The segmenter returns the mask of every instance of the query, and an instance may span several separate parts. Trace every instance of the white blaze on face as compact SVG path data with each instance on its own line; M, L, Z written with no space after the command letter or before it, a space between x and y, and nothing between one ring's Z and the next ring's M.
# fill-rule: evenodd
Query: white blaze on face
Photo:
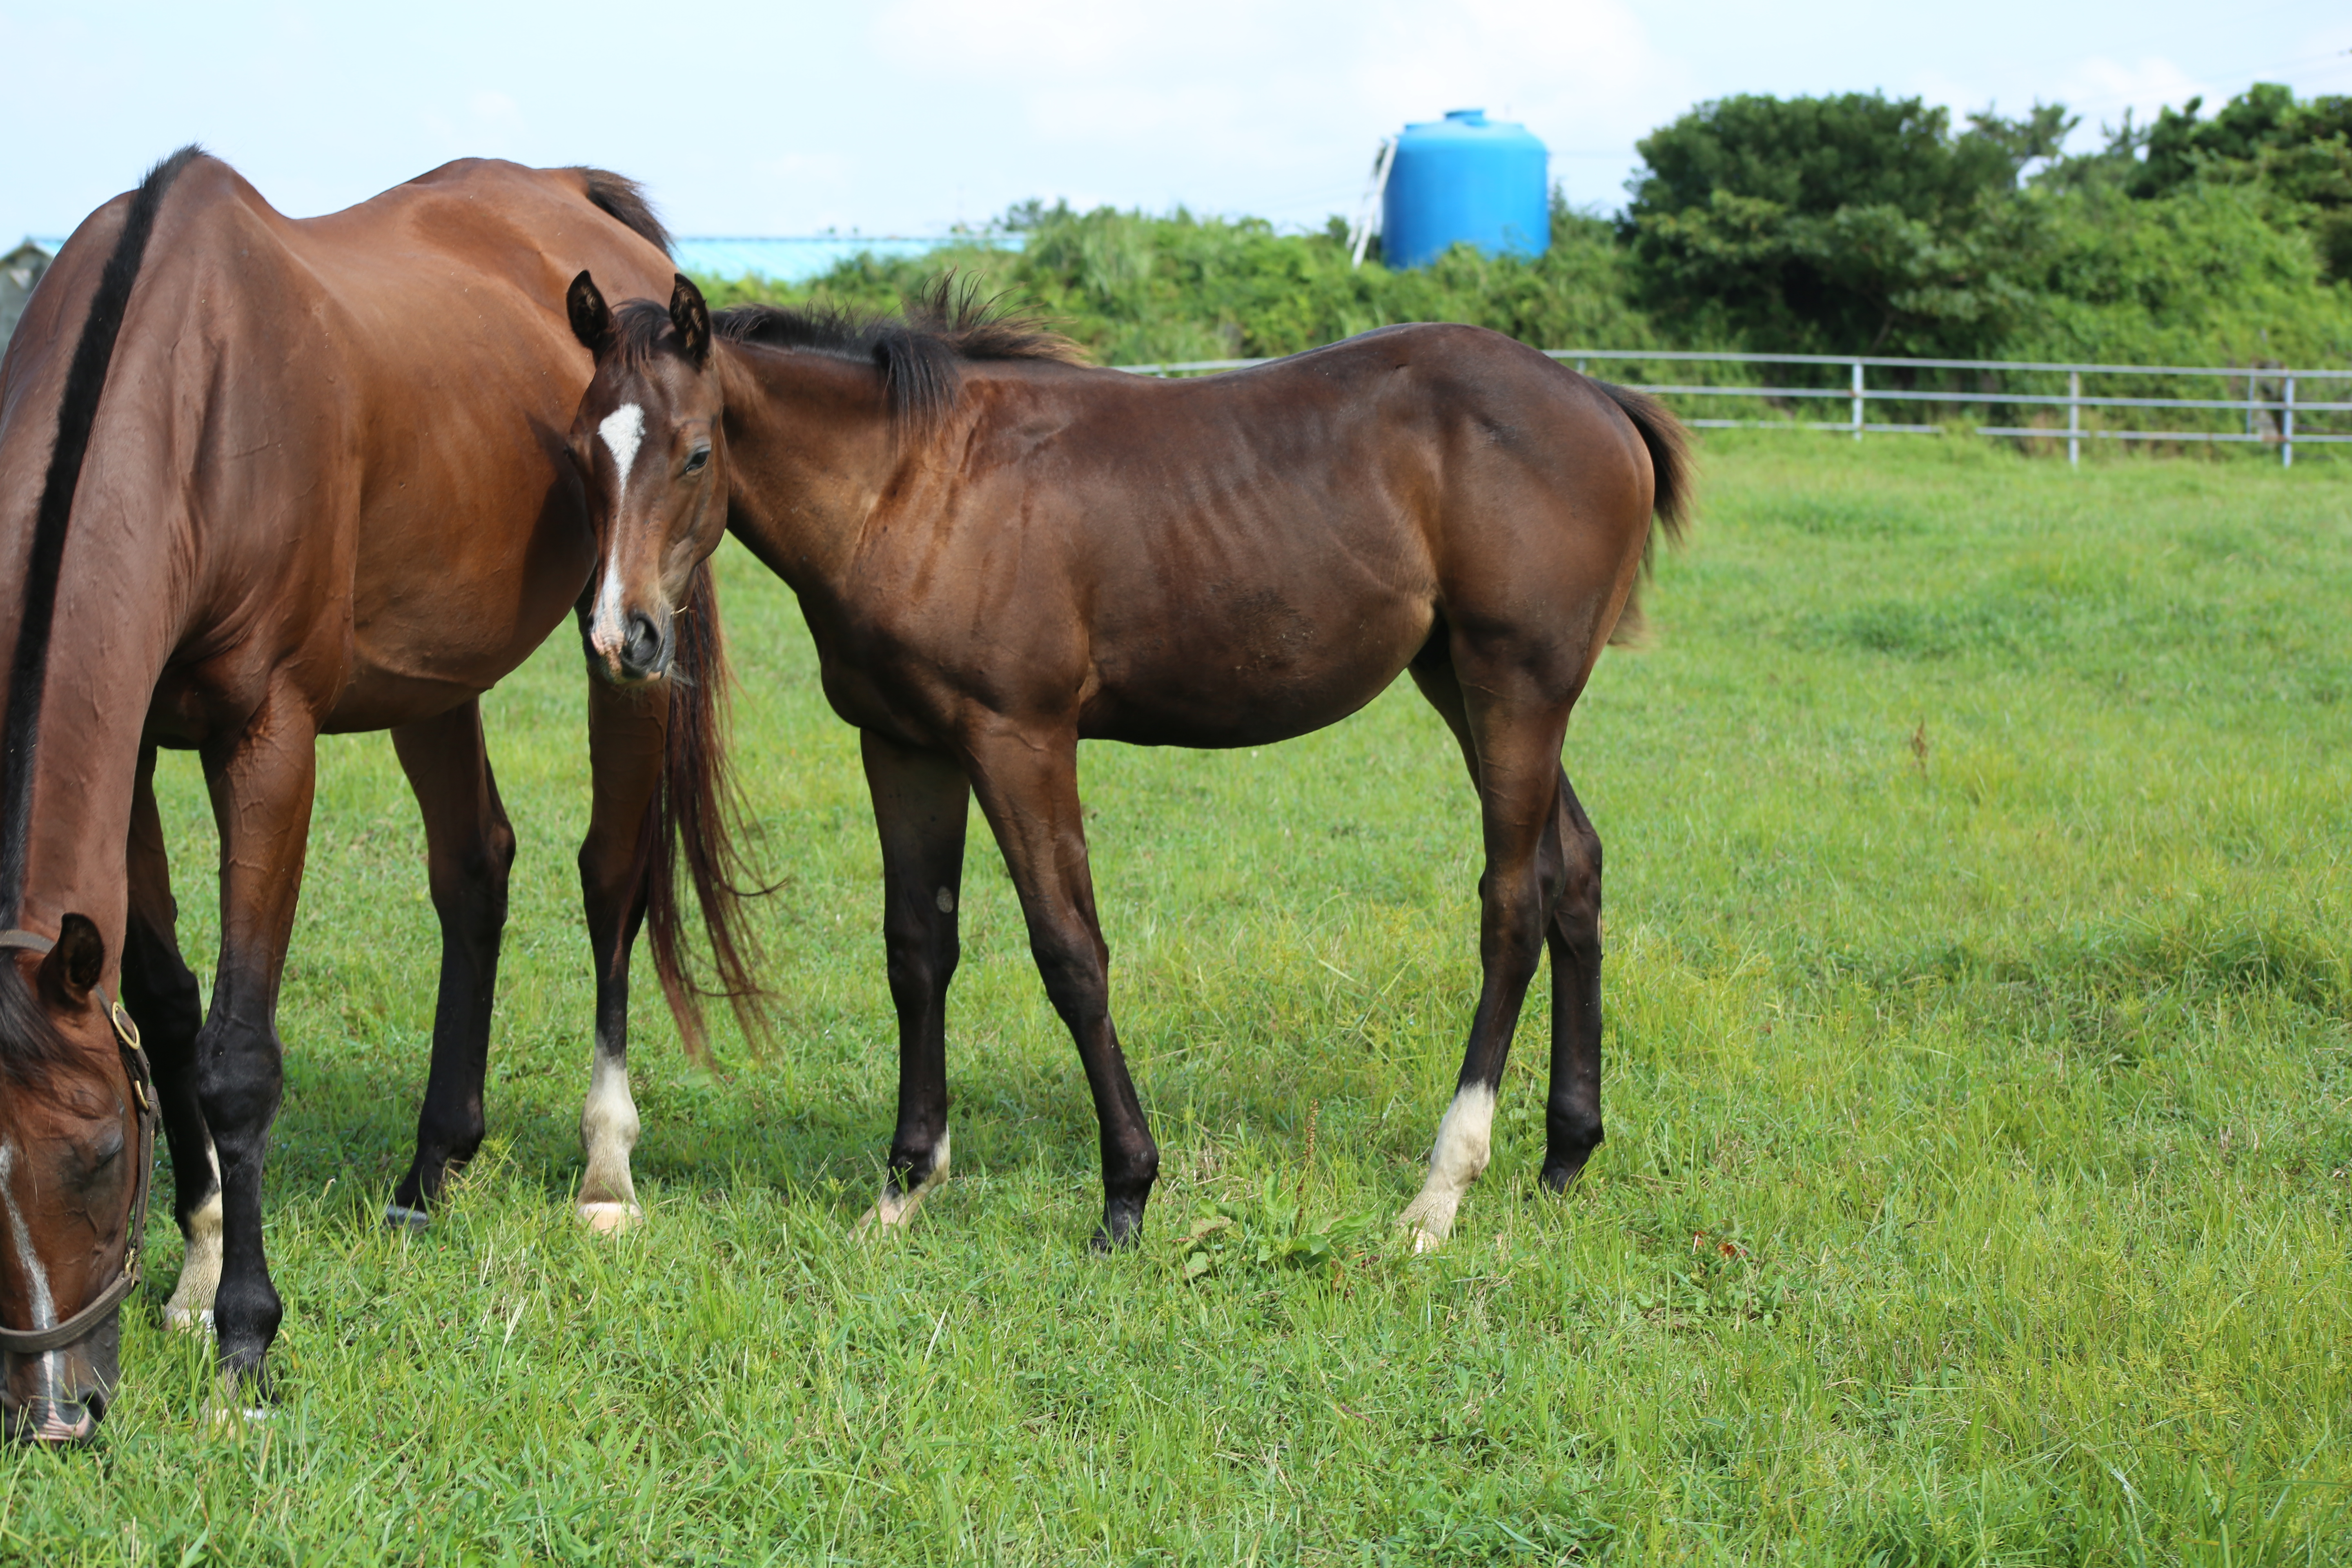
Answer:
M1399 1218L1398 1225L1412 1227L1414 1251L1433 1248L1447 1237L1463 1194L1490 1161L1491 1127L1496 1098L1494 1089L1475 1083L1459 1089L1441 1122L1423 1189Z
M0 1142L0 1203L5 1206L9 1242L26 1283L28 1307L33 1318L32 1328L38 1330L55 1327L57 1319L53 1296L44 1268L34 1247L13 1187L15 1152L13 1143ZM41 1397L54 1397L56 1370L54 1352L39 1356Z
M616 532L631 470L644 438L645 420L642 405L632 403L620 406L600 423L597 432L612 455L616 469L614 517L610 528ZM605 568L591 624L591 645L601 654L610 656L622 646L621 599L623 589L616 555L609 537Z

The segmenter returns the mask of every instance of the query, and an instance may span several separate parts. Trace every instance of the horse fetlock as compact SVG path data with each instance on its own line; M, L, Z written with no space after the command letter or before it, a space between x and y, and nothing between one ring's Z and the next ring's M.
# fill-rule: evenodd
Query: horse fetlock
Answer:
M596 1231L610 1232L625 1229L642 1218L642 1210L635 1200L630 1158L640 1133L641 1123L630 1093L625 1061L616 1054L599 1048L592 1070L592 1081L581 1119L581 1135L587 1165L576 1208L580 1218Z
M1412 1229L1414 1251L1425 1251L1446 1240L1464 1194L1489 1163L1496 1091L1491 1086L1474 1082L1460 1088L1441 1121L1423 1190L1399 1217L1398 1226Z
M210 1333L213 1328L213 1308L221 1276L223 1205L221 1194L217 1189L181 1221L185 1241L183 1268L174 1289L163 1310L166 1326L177 1330Z
M901 1227L910 1224L922 1200L945 1182L950 1173L951 1138L944 1129L929 1157L928 1167L910 1188L906 1184L906 1178L914 1174L913 1165L904 1172L894 1170L874 1205L858 1220L854 1232L858 1235Z

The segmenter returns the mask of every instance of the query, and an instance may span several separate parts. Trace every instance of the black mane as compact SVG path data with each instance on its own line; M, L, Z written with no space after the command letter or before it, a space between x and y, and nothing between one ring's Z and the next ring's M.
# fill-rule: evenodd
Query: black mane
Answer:
M795 308L742 304L719 311L712 318L716 334L729 342L824 354L873 364L883 373L893 420L920 426L951 410L959 390L961 366L968 362L1016 361L1086 363L1082 348L1034 316L994 299L982 300L975 287L949 274L909 299L903 320L856 312L824 303Z
M672 237L656 215L642 186L636 182L609 171L587 166L576 166L572 171L583 177L588 200L594 205L659 248L666 256L672 253Z

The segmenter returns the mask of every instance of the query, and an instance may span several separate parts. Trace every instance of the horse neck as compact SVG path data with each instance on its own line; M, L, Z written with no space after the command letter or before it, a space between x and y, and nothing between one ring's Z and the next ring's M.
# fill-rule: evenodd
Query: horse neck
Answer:
M149 509L89 504L93 460L68 536L37 697L21 719L6 711L9 688L0 685L0 833L21 837L0 850L0 923L54 933L66 912L80 912L95 921L105 939L110 973L121 951L127 904L125 862L136 771L152 700L169 651L182 595L173 574L184 553L162 537L163 526L141 526ZM36 652L23 646L27 585L21 554L0 575L0 647L25 660ZM172 515L171 503L158 496L152 514ZM111 500L122 492L110 483L100 489Z
M721 342L715 362L721 374L730 479L729 528L800 595L830 595L845 577L865 523L910 457L892 429L883 379L876 367L817 353L747 349Z

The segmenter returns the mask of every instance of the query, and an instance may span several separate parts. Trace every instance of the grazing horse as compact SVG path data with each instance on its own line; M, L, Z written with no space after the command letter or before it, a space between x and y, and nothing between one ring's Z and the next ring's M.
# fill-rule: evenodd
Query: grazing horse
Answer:
M1559 763L1568 715L1633 595L1656 518L1678 531L1690 493L1681 427L1660 407L1488 331L1444 325L1400 326L1215 379L1160 382L1078 365L1063 340L935 289L907 325L749 306L712 318L683 279L667 308L634 300L614 311L586 272L569 292L571 320L597 366L572 432L604 530L610 623L667 616L724 525L796 592L817 647L827 700L860 733L884 859L887 975L900 1030L899 1112L875 1222L900 1224L949 1170L943 1000L959 955L956 916L969 795L974 791L1011 871L1045 990L1077 1046L1099 1121L1106 1206L1095 1246L1115 1247L1137 1230L1159 1162L1115 1035L1076 774L1081 739L1201 747L1258 746L1337 722L1407 671L1457 739L1482 807L1482 984L1455 1095L1439 1127L1424 1187L1401 1217L1421 1247L1444 1239L1464 1191L1487 1163L1495 1096L1522 1001L1548 942L1555 982L1545 1184L1566 1187L1601 1141L1601 844Z
M112 987L144 1030L188 1252L168 1317L215 1326L224 1395L237 1405L256 1398L282 1308L263 1253L262 1162L283 1079L275 1007L306 849L318 734L387 729L422 810L443 958L430 1071L415 1158L386 1214L414 1224L479 1143L490 1008L514 839L487 759L478 699L583 602L600 550L563 434L592 367L559 310L566 279L587 264L658 289L670 276L666 237L633 184L601 171L456 162L341 214L289 221L225 164L187 148L85 221L38 286L0 364L0 647L14 649L0 721L0 1348L9 1352L0 1399L12 1435L69 1441L93 1430L116 1373L117 1303L135 1275L148 1133L143 1063ZM693 578L686 635L629 643L635 689L591 680L593 818L580 864L598 979L597 1051L586 1115L589 1216L628 1205L626 1154L637 1125L623 1071L628 950L651 905L658 966L675 999L689 983L677 958L677 839L710 913L728 917L712 700L720 674L708 577ZM199 752L220 832L220 950L208 1016L182 954L152 777L158 746Z

